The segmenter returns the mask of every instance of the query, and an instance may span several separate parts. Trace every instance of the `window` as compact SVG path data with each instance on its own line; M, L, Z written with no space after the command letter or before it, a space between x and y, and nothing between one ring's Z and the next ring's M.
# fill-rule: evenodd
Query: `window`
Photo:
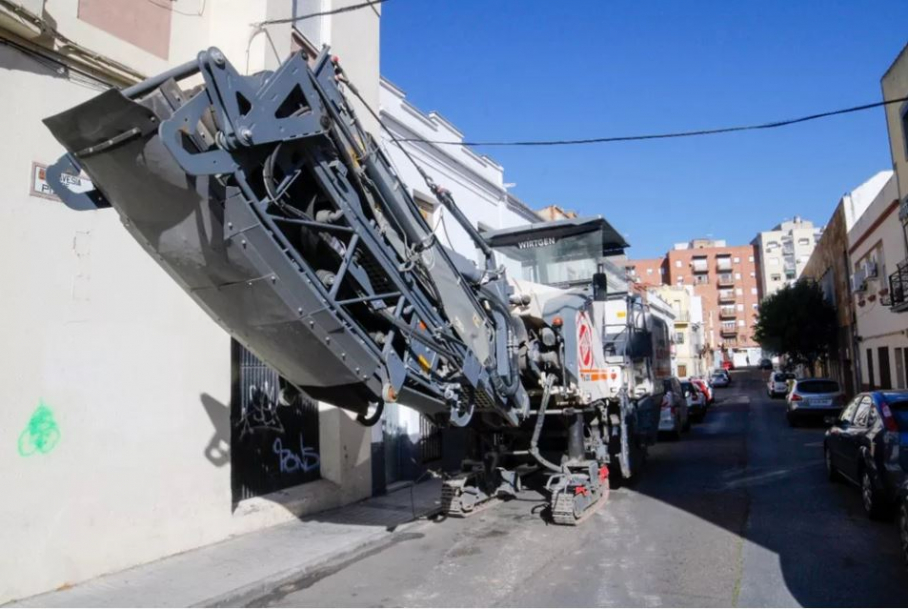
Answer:
M682 263L681 260L676 260L676 268L680 268L682 267Z
M675 343L678 344L684 344L684 333L682 332L677 332L675 335Z
M880 379L880 387L883 389L889 389L892 387L890 363L889 352L888 346L882 346L878 348L878 356Z
M798 241L798 245L801 246L809 246L810 244L810 239L808 238L799 238Z
M753 271L750 272L750 277L753 278L755 278L756 277L756 273Z
M862 400L854 417L854 425L858 427L866 427L868 422L870 409L871 409L871 402L870 398L865 396Z
M651 275L653 273L653 269L651 268L647 268L646 271L647 275Z
M679 276L677 279L677 283L680 285L684 283L684 279L683 276Z
M739 263L741 262L740 257L734 257L734 263Z
M754 262L754 256L749 256L748 261L752 263Z
M752 308L754 311L758 311L759 307L760 306L756 303L754 303L752 304Z
M743 289L741 288L736 288L735 293L739 296L743 295Z
M707 274L703 274L699 275L695 275L694 277L695 281L695 284L701 285L708 284L709 282L709 275Z
M744 327L745 325L745 321L743 320L738 320L738 326L740 327Z
M744 305L742 304L737 304L737 311L742 312L744 309Z
M758 293L758 291L756 287L752 287L751 290L751 295L757 295Z
M771 281L777 282L782 280L781 274L777 273L773 273L770 277Z
M740 280L741 278L741 273L735 273L735 278L736 280Z
M846 422L850 423L853 419L856 411L862 400L861 396L858 396L851 401L845 408L839 418L839 421Z

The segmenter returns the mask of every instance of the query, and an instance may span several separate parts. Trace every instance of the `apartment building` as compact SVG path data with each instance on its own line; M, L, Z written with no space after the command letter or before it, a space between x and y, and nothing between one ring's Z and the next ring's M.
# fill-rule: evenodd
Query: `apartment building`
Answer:
M893 170L895 174L899 201L898 217L903 227L903 233L908 222L908 102L899 104L890 104L885 107ZM903 249L900 255L893 251L895 259L889 261L889 273L890 305L893 312L902 313L908 312L908 245L908 238L903 234ZM908 96L908 46L905 46L881 79L884 100L900 99ZM902 323L908 325L908 320Z
M676 286L666 285L652 290L671 306L674 313L672 340L672 370L674 375L680 378L702 376L708 373L708 354L705 348L703 330L702 297L695 295L693 286Z
M753 326L756 320L760 295L757 271L756 249L753 245L729 246L722 240L697 239L685 244L677 244L666 254L667 284L677 286L692 286L696 295L702 298L704 339L708 348L714 351L714 359L729 358L738 366L758 363L761 353L759 346L753 338Z
M768 231L760 232L752 242L757 249L758 260L760 264L760 289L764 298L774 293L784 286L792 284L801 275L822 232L822 228L816 227L811 222L796 216L791 220L784 221Z
M627 264L628 278L642 285L669 285L679 287L691 286L695 296L700 297L702 304L704 350L712 351L713 364L727 358L740 366L753 365L758 362L762 352L752 335L761 295L758 273L760 267L754 245L728 246L724 240L696 239L686 243L675 244L664 258L631 260Z
M898 216L899 198L895 176L893 175L847 234L855 321L855 342L860 365L861 389L907 387L906 374L908 359L908 329L905 318L893 308L887 272L905 258L904 227Z
M112 87L127 85L194 58L200 50L216 45L243 74L274 68L293 50L330 44L363 97L375 108L379 103L379 6L291 23L262 23L349 6L357 0L21 0L0 2L0 120L5 145L0 146L0 259L0 280L4 287L0 333L3 350L0 378L5 393L0 422L6 441L0 455L0 478L8 483L0 511L4 525L0 556L0 604L66 585L370 496L370 433L342 411L305 400L278 406L275 377L210 319L124 229L114 209L74 211L55 198L44 180L44 169L64 152L41 122ZM378 127L364 109L359 113L375 134Z
M799 278L815 281L820 285L828 302L836 309L838 326L832 349L824 361L819 362L818 374L828 376L838 381L848 395L852 395L861 385L861 367L855 330L855 304L852 292L852 277L848 237L849 233L874 200L880 195L893 175L893 171L881 171L842 197L836 206L808 262Z

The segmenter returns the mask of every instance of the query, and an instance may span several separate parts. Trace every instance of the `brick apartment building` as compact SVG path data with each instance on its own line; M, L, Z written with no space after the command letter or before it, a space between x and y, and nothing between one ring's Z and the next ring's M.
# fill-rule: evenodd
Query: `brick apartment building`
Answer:
M749 357L750 364L756 364L760 356L760 348L752 336L760 299L759 263L754 245L729 246L722 240L697 239L688 243L676 244L663 258L629 260L627 266L630 278L648 288L662 285L693 286L695 294L702 298L704 346L706 350L723 351L739 365L745 365Z

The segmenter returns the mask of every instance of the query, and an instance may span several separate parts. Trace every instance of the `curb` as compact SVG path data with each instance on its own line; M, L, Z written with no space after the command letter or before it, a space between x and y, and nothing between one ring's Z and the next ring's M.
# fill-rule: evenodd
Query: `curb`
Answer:
M400 542L413 539L411 530L428 524L428 519L440 512L439 508L420 515L416 519L397 526L391 531L376 532L340 552L309 564L293 567L273 574L256 582L233 589L192 605L192 607L235 607L264 605L269 598L279 599L293 592L303 589L357 561L372 555Z

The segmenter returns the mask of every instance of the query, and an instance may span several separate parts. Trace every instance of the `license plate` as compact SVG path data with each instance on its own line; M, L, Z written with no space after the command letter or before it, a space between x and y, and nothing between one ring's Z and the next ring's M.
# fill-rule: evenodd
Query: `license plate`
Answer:
M831 406L833 400L829 399L824 399L826 400L815 400L811 401L811 404L815 406Z

